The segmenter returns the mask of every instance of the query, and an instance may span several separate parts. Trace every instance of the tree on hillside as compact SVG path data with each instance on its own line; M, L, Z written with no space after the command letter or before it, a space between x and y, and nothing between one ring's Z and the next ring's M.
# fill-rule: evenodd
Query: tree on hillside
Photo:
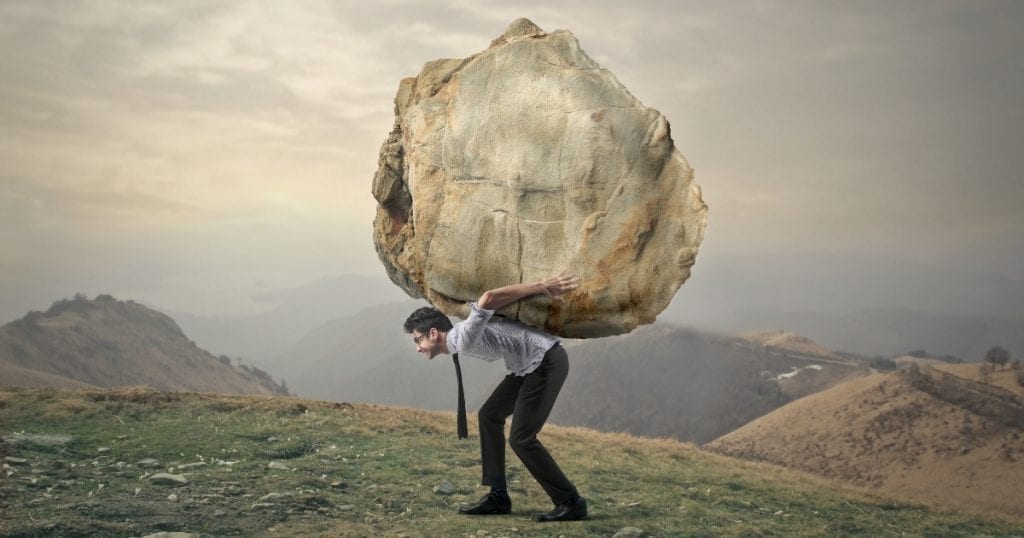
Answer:
M987 351L984 358L984 361L992 364L993 368L997 367L1000 369L1008 363L1010 359L1010 355L1008 351L998 346L994 346Z

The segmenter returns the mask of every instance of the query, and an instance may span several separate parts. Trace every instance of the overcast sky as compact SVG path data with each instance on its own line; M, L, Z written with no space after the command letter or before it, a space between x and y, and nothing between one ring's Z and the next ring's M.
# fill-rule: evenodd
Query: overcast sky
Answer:
M427 60L468 56L487 47L515 19L524 15L546 30L570 29L590 56L614 73L637 98L667 116L677 145L692 165L710 208L706 240L698 260L732 254L815 253L952 265L1024 279L1024 181L1024 2L979 0L947 1L562 2L390 1L1 1L0 10L0 323L77 292L108 293L194 314L240 312L258 308L254 294L344 273L383 274L370 239L375 202L369 192L379 149L393 122L393 98L401 78L416 75Z

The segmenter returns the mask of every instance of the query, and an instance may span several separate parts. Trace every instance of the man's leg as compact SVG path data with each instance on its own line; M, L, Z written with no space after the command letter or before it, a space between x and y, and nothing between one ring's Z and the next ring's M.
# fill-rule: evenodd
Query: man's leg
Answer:
M550 350L537 370L524 377L515 405L509 442L516 454L556 505L567 502L577 497L577 491L535 435L540 432L550 413L567 376L569 367L567 354L561 346L556 346Z
M482 484L496 488L507 489L505 470L505 444L504 427L507 417L512 415L520 388L523 383L523 378L509 375L502 380L479 410L478 418L481 448L482 474L483 472Z

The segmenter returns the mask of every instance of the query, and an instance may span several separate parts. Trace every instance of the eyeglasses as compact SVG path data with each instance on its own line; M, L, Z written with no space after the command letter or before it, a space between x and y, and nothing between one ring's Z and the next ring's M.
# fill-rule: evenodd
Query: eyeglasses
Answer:
M421 339L422 339L428 335L426 334L420 334L422 335L413 338L413 342L418 345Z

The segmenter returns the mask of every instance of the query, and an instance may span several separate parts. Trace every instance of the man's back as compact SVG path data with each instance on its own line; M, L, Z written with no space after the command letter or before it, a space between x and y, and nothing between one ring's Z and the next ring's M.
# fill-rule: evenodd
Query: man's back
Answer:
M471 314L466 320L455 324L448 336L448 343L450 350L463 356L469 355L489 361L504 360L507 368L512 374L525 375L535 370L546 352L559 342L559 338L550 335L539 329L499 316L493 316L494 311L482 309L475 302L471 307Z

